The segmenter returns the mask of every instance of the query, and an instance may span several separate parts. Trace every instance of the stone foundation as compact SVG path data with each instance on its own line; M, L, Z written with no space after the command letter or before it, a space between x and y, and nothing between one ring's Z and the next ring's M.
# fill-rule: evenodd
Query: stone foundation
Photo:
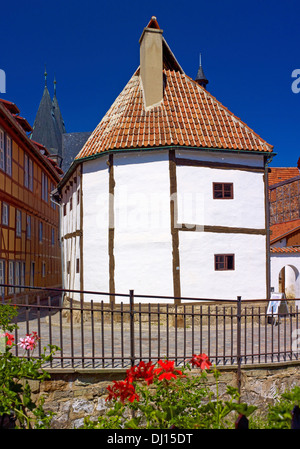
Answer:
M35 397L42 394L45 398L44 408L56 413L52 421L52 429L69 429L78 428L83 425L84 417L89 416L95 419L106 411L106 388L114 380L120 380L125 378L126 370L122 369L82 370L49 370L52 379L40 383L36 381L31 382L31 387ZM241 377L241 401L251 405L256 405L262 414L267 411L268 404L273 404L277 393L281 393L300 384L300 362L291 362L287 364L250 365L242 368ZM227 385L237 387L237 374L236 367L220 367L221 375L219 379L219 391L221 395L225 394ZM209 381L214 391L215 380L210 373ZM197 375L197 370L193 370L193 374Z

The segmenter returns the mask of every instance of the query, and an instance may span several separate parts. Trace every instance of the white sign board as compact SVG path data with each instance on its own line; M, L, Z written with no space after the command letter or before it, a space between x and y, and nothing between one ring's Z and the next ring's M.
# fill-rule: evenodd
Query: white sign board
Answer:
M284 293L280 293L274 292L272 293L271 294L271 299L268 305L267 311L267 315L274 315L273 317L273 321L277 322L279 317L279 315L285 315L289 313L287 302L282 300L286 299Z

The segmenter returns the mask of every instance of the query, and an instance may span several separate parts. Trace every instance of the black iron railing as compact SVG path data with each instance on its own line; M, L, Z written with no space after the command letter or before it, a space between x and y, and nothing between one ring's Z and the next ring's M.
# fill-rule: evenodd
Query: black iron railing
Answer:
M156 360L167 358L175 361L177 365L185 365L193 354L206 353L214 365L221 366L236 365L238 370L238 378L242 365L252 364L285 362L298 360L300 348L299 314L296 300L286 300L289 310L285 313L267 313L268 300L246 300L239 297L232 300L219 300L204 298L179 298L160 296L136 295L132 289L126 294L56 289L22 286L23 292L9 299L18 309L18 315L15 319L18 325L15 334L15 342L21 337L34 331L39 335L40 339L32 356L39 357L44 346L55 344L60 348L50 364L49 368L126 368L141 361ZM72 299L73 295L87 295L94 298L87 301ZM14 349L17 356L24 356L17 345Z

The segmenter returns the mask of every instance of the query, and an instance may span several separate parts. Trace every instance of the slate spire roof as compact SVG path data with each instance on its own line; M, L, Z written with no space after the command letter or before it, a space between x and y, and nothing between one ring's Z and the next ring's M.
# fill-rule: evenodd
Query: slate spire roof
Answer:
M201 53L200 55L200 63L196 78L195 79L196 82L200 85L205 88L209 81L208 80L205 76L204 73L202 66L201 57Z
M64 121L62 117L61 111L59 106L56 94L56 78L54 78L54 94L52 102L52 106L54 114L55 119L57 123L60 133L62 134L66 133L66 131Z
M62 156L62 134L66 131L55 93L54 97L52 102L47 85L47 73L45 69L45 84L43 93L33 126L33 131L31 135L31 139L42 144L49 150L51 154Z
M113 103L76 158L79 159L100 154L110 150L144 149L175 146L192 147L200 150L204 148L224 150L237 150L263 152L268 153L273 151L271 146L224 106L202 86L185 74L163 37L162 43L163 49L164 92L161 103L152 107L145 107L140 71L138 68L120 94ZM155 17L149 22L148 26L157 28L157 22Z

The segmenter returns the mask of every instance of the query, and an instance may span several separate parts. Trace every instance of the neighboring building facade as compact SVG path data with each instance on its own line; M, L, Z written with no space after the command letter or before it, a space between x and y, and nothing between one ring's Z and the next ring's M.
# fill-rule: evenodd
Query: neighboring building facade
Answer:
M297 167L271 167L269 175L270 218L270 229L271 233L270 237L271 275L271 287L277 292L285 293L287 298L300 298L300 197L300 185L299 162Z
M24 290L21 286L48 287L61 287L61 253L59 237L59 207L50 201L50 193L61 179L62 172L54 161L50 159L47 149L31 140L28 135L32 130L26 120L19 115L19 110L16 105L8 101L0 99L0 221L1 225L0 238L0 284L14 284L20 286L16 288L0 287L1 295L8 298L15 294L24 296Z
M61 231L64 257L64 288L127 294L130 288L137 294L154 295L223 299L241 296L245 299L268 298L270 281L268 219L268 164L272 158L272 147L262 139L211 95L205 88L207 82L202 69L198 71L197 79L193 80L185 74L164 39L156 19L152 18L140 38L140 66L92 134L61 181L54 196L62 205ZM83 300L119 301L124 298L86 295ZM72 297L79 299L79 294Z

